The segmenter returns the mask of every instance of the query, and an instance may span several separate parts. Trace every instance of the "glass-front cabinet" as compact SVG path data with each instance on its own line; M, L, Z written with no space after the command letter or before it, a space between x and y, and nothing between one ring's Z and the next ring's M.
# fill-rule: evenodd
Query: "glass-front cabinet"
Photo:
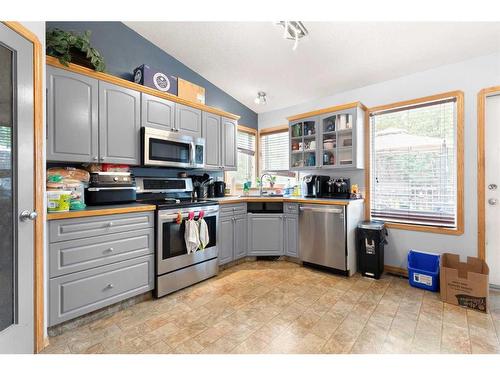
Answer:
M321 114L317 117L306 117L297 120L298 114L290 123L290 169L295 170L308 170L312 168L339 169L364 169L364 125L365 107L360 103L354 103L350 106L339 106L317 111Z
M290 167L293 169L301 169L314 168L319 165L317 155L318 157L317 149L319 128L318 128L319 118L307 118L291 123L290 128Z

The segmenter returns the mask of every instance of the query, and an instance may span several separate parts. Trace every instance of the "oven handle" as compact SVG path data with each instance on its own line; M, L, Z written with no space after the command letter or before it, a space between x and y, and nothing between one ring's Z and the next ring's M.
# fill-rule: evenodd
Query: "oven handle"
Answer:
M179 213L175 213L161 214L161 212L158 216L159 220L164 221L173 220L177 219ZM195 218L196 220L199 216L199 212L201 211L205 211L205 213L204 217L207 218L207 217L216 216L218 210L195 210ZM189 212L181 212L182 218L183 219L188 218L189 214Z

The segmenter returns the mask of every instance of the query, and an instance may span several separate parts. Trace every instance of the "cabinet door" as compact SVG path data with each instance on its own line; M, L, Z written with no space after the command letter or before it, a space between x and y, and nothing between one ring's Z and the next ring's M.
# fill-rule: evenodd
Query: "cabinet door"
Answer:
M174 128L175 120L175 103L168 100L143 93L141 96L141 125L160 129L170 131Z
M234 219L234 260L242 258L246 256L247 252L247 215L235 216Z
M221 168L222 149L221 148L221 117L207 112L203 112L202 127L202 136L205 140L206 155L206 159L205 164L206 168L217 169Z
M218 245L217 243L218 250L218 254L219 264L222 265L229 262L233 260L233 247L234 243L233 224L233 217L227 217L219 219L219 228Z
M298 257L298 215L284 215L284 227L285 255L292 257Z
M232 119L222 117L222 127L221 125L222 133L222 164L225 170L236 170L237 166L237 121Z
M259 256L276 256L283 255L283 214L248 214L248 255Z
M201 132L202 114L201 110L184 105L180 104L176 104L176 108L175 127L178 132L185 135L189 135L195 137L201 137Z
M47 67L47 160L52 161L85 162L96 162L98 157L98 80L89 77L53 67Z
M104 82L99 82L99 160L102 162L136 165L140 164L140 93L136 91L108 83Z

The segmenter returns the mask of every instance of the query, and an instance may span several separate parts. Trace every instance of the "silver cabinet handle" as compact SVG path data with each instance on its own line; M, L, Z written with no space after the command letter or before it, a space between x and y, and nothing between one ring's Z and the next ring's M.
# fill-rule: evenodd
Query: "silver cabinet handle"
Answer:
M93 158L94 161L97 161L98 159L97 155L96 157L95 155Z
M107 225L108 227L112 227L113 226L113 222L109 222Z
M106 252L112 252L115 250L113 249L115 248L111 247L107 249L106 248Z
M107 289L111 289L115 286L111 283L107 285L106 288Z
M489 190L495 190L497 189L497 185L495 184L489 184L488 187Z
M494 198L490 198L489 200L488 198L488 204L492 206L497 205L498 201L498 200Z
M19 217L22 222L30 220L33 221L36 219L38 215L36 211L33 211L24 210L20 213Z

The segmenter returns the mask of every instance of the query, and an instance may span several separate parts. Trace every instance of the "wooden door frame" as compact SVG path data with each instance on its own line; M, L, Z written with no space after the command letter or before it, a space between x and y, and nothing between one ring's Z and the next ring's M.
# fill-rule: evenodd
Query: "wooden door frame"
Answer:
M478 193L478 257L484 261L486 257L486 247L485 243L486 235L485 196L485 116L485 112L486 98L491 95L496 93L500 94L500 86L494 86L483 89L478 93L477 98L477 145Z
M33 86L34 96L33 100L34 112L33 128L34 132L34 208L38 215L34 223L34 347L33 349L35 353L40 352L46 345L44 334L44 265L43 261L45 212L43 204L44 200L44 184L43 137L43 56L42 45L36 35L18 22L8 21L3 21L4 24L18 34L33 44Z

